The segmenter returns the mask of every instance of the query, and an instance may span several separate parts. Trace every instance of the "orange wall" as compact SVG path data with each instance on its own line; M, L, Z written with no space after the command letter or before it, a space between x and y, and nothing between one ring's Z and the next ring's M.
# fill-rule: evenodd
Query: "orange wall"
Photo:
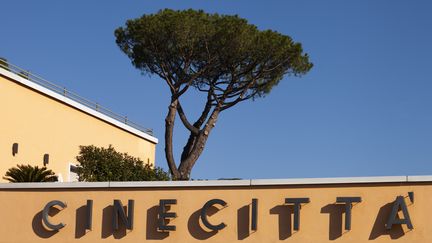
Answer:
M68 181L69 163L76 164L75 158L78 154L80 145L92 145L107 147L111 144L118 152L126 152L133 156L140 157L144 162L155 163L155 144L85 113L23 86L0 75L0 110L1 118L0 135L0 153L1 157L0 170L0 179L8 169L17 164L29 164L43 166L43 154L49 154L50 163L47 167L57 173L61 174L64 180ZM19 143L19 153L12 157L12 143Z
M77 189L0 189L0 213L1 217L0 242L113 242L116 238L122 242L182 242L186 243L201 242L260 242L299 242L303 243L332 242L411 242L422 243L432 242L432 225L430 221L432 214L432 183L380 183L376 184L301 186L269 186L225 187L221 186L209 187L174 187L156 188L140 187ZM414 192L415 200L413 204L406 198L408 208L414 227L411 231L404 226L395 226L388 232L384 228L393 201L398 195L406 196L409 191ZM120 199L126 207L128 198L135 200L134 230L111 232L111 207L114 199ZM223 199L228 205L208 218L213 223L223 222L227 224L226 228L216 233L203 231L199 218L199 211L206 201L216 198ZM159 199L177 199L177 204L170 209L179 216L170 222L177 230L168 234L155 231ZM46 231L40 221L39 214L49 200L61 200L68 206L50 219L54 223L62 222L67 225L57 233ZM290 230L290 216L288 208L284 203L285 197L309 197L311 202L302 207L300 231L296 232ZM343 230L344 223L342 211L343 206L334 204L337 196L361 196L363 201L352 208L352 230L348 232ZM250 204L253 197L258 199L258 230L254 232L247 231L248 212L246 207ZM94 199L93 214L93 230L85 233L83 229L85 204L87 199Z

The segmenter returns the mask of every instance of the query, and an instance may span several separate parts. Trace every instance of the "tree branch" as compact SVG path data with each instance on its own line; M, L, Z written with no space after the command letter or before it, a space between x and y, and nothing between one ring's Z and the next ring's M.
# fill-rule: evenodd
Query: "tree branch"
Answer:
M201 127L203 123L207 120L207 117L210 111L211 111L212 105L212 96L210 91L207 96L207 100L203 111L199 118L197 120L194 124L194 127L199 128Z
M199 134L194 140L192 148L189 150L191 151L185 159L181 161L178 168L180 175L189 178L190 176L190 172L196 161L203 151L209 135L215 124L217 120L220 110L215 108L206 123L204 127Z
M199 129L192 125L188 120L181 105L179 101L178 100L177 110L180 118L183 124L192 134L197 135L199 133Z
M195 123L192 125L197 129L199 129L202 125L207 119L209 113L210 113L212 106L212 102L211 95L209 92L207 96L207 101L202 113ZM183 149L181 156L181 161L183 161L187 159L187 158L190 154L195 143L196 139L199 134L199 130L198 130L198 134L194 134L191 132L187 142Z

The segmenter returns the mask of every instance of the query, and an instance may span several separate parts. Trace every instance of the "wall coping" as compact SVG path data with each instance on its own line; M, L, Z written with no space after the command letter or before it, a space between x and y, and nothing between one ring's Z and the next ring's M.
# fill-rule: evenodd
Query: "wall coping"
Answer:
M214 180L192 181L157 181L135 182L69 182L21 183L0 183L0 190L27 189L65 189L108 188L174 188L197 187L241 187L264 186L302 185L331 185L354 184L372 184L395 183L409 183L432 182L432 175L417 175L415 176L391 176L369 177L345 177L325 178L271 179L258 179L236 180Z

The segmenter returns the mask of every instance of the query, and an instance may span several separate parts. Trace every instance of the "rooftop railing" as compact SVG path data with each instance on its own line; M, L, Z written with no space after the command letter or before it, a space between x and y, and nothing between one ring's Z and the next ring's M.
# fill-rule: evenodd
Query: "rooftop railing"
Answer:
M56 93L64 96L78 103L95 110L109 117L134 128L153 136L153 130L151 129L145 128L131 121L125 116L120 115L112 111L96 102L94 102L82 97L75 93L63 87L57 85L48 81L41 77L27 70L25 70L3 59L0 59L0 68L2 68L18 75L28 80L44 87Z

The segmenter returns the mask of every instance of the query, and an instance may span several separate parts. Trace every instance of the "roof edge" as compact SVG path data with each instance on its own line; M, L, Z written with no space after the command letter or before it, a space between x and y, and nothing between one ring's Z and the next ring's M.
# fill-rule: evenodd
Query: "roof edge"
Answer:
M368 177L347 177L325 178L271 179L258 179L236 180L217 180L195 181L154 181L132 182L56 182L34 183L0 183L0 190L27 189L69 189L92 188L132 188L177 188L200 187L243 187L266 186L315 185L330 185L353 184L373 184L396 183L417 183L432 182L432 175L417 175L413 176L390 176Z
M83 112L100 119L108 123L142 138L155 144L157 144L158 140L157 138L139 130L124 123L118 121L91 108L81 104L65 96L63 96L40 85L36 83L26 79L14 73L4 69L0 67L0 74L17 82L29 88L33 89L46 95L58 101L65 103L70 106Z

